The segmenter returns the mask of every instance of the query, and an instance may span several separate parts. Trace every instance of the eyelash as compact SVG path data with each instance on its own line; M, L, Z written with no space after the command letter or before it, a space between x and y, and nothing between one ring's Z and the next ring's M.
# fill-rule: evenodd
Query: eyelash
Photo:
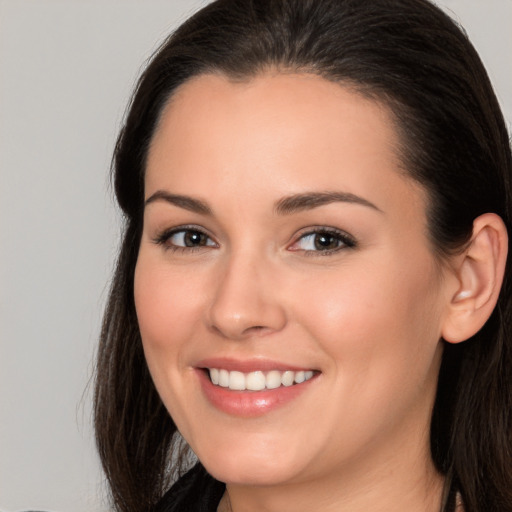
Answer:
M289 249L293 251L301 251L308 256L327 256L332 255L342 250L354 248L357 246L356 240L352 236L345 232L335 228L325 227L316 227L312 229L309 229L301 234L292 245L297 245L302 240L304 240L309 237L315 237L319 235L326 235L339 243L338 247L327 249L314 250L302 249Z
M167 250L174 252L182 252L186 253L201 250L206 247L216 247L218 246L206 232L196 226L182 226L170 229L169 229L162 232L153 239L154 243L162 246ZM172 237L183 232L184 237L188 233L193 233L198 234L213 242L212 244L207 244L196 246L182 246L173 244L169 242Z
M182 252L186 253L198 251L206 247L218 247L218 244L204 231L196 226L182 226L166 230L152 240L158 245L164 246L165 250L169 250L173 252ZM353 248L357 246L355 239L347 233L335 228L317 227L304 232L293 242L292 247L308 237L315 237L318 235L325 235L339 243L339 247L315 250L307 249L288 249L294 252L302 252L308 256L325 256L334 254L342 250ZM169 242L172 237L181 233L185 236L188 234L197 234L212 242L196 246L185 246L173 244Z

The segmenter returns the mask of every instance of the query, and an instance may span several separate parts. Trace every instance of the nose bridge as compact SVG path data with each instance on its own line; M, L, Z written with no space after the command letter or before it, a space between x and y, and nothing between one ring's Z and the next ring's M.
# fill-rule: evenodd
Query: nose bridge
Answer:
M232 339L240 339L256 334L267 334L282 329L286 321L284 309L277 299L277 290L275 286L276 274L278 270L273 262L261 252L247 250L233 251L226 255L222 270L218 275L216 288L210 305L209 318L210 326L225 337Z

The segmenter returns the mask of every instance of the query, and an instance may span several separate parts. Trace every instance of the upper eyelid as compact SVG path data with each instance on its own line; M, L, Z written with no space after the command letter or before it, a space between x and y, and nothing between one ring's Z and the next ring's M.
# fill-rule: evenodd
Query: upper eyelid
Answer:
M334 255L345 250L357 248L358 244L357 240L351 235L345 231L337 228L318 227L315 229L307 228L292 239L292 242L287 245L287 250L294 252L301 252L305 256L323 256ZM299 244L302 239L309 236L315 235L321 233L328 233L326 234L337 236L342 245L335 248L322 250L304 249L298 248L292 250L293 246Z
M350 240L354 244L358 243L357 242L355 237L346 231L341 229L330 226L320 226L313 226L301 229L291 238L292 241L296 241L303 237L314 234L321 233L327 233L337 235L341 237Z
M207 230L201 226L193 224L187 224L183 225L180 225L167 228L160 230L163 232L171 233L175 232L174 233L182 231L194 231L201 232L205 234L210 235L208 231L209 230Z
M319 225L305 227L294 233L287 244L287 247L297 243L301 238L319 233L327 233L335 235L350 242L349 247L355 247L358 243L354 236L342 229L331 226ZM161 243L178 233L185 231L194 231L202 233L213 241L217 245L219 245L218 240L204 227L193 224L187 224L165 229L158 231L156 235L152 238L155 243Z
M153 238L154 242L160 242L167 239L176 234L181 232L192 231L198 232L203 234L218 244L215 238L209 231L202 227L195 225L182 225L174 227L160 230L159 230Z

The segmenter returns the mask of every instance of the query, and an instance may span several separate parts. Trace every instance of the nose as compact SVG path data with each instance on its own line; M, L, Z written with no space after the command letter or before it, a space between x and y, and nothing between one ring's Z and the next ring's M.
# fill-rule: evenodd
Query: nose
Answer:
M263 258L251 258L241 255L237 257L232 257L226 262L223 271L219 273L217 283L207 316L209 327L226 338L234 340L240 340L258 335L262 336L282 330L286 323L286 316L284 306L279 299L278 286L279 278L278 269L273 267L270 262L265 262Z

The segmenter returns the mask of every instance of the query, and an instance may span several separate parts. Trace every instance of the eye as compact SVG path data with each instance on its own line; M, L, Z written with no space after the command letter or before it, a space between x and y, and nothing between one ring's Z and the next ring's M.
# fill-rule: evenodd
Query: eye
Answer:
M210 245L214 246L215 245L207 235L199 231L189 230L183 230L174 233L166 240L173 245L181 247L197 247Z
M317 253L330 254L345 248L350 248L356 245L355 240L348 234L338 230L330 228L320 228L310 231L302 235L289 249L293 251L303 251L307 253Z
M191 250L206 247L217 247L217 244L205 233L199 229L182 227L165 231L155 239L155 244L164 245L167 249L178 250Z

